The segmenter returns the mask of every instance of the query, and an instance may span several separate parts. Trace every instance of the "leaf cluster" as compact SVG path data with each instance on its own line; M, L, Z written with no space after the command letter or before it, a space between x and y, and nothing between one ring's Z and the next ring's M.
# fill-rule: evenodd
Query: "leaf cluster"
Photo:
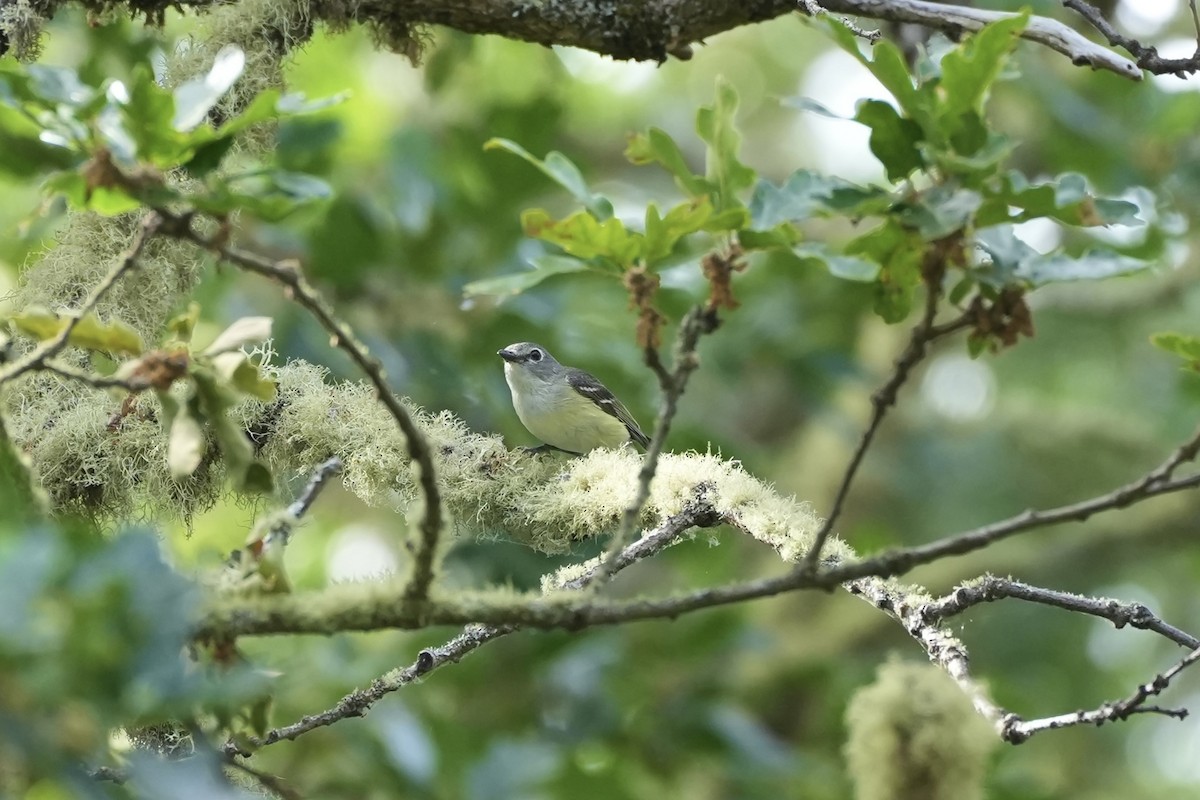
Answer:
M632 136L624 154L633 164L654 164L670 173L685 199L664 212L650 202L639 225L613 215L613 202L588 186L577 166L558 151L539 159L514 142L494 139L488 146L519 155L572 194L582 209L559 219L540 207L522 214L524 231L560 251L532 259L532 271L470 283L466 294L510 295L529 289L551 276L585 270L618 276L635 269L657 270L694 258L695 246L711 248L735 242L740 252L787 252L802 266L825 266L833 276L873 286L876 313L891 324L910 315L919 285L942 293L977 320L970 341L972 353L1015 341L1014 332L1033 333L1021 295L1028 290L1054 282L1101 279L1146 269L1151 263L1104 246L1073 254L1062 247L1042 253L1019 237L1016 225L1038 219L1073 228L1143 224L1136 203L1096 196L1082 176L1072 172L1037 181L1005 166L1014 147L989 121L984 110L993 85L1005 77L1009 58L1029 17L1019 16L993 24L936 58L928 56L911 72L897 46L885 41L875 45L869 57L854 34L837 21L827 21L833 40L866 67L895 100L862 100L851 120L870 130L869 146L886 173L890 185L864 185L801 168L779 185L762 178L740 160L736 91L720 80L713 105L697 112L695 130L706 146L705 170L694 172L678 143L662 129L652 128ZM811 236L811 222L821 219L847 221L857 233L837 244ZM830 114L811 100L795 102L804 111Z

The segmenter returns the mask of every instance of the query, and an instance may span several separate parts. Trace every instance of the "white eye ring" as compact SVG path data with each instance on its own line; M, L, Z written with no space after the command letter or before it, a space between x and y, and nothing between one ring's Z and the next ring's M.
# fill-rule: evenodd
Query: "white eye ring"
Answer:
M535 363L541 361L543 357L543 354L541 350L535 348L531 350L527 359Z

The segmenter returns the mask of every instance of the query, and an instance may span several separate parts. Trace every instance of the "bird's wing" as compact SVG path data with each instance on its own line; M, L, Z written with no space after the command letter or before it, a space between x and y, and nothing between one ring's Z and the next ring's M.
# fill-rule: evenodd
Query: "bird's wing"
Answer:
M628 410L613 393L591 374L577 368L568 368L567 375L569 385L576 391L596 404L600 409L614 417L624 425L633 441L643 448L649 447L649 439Z

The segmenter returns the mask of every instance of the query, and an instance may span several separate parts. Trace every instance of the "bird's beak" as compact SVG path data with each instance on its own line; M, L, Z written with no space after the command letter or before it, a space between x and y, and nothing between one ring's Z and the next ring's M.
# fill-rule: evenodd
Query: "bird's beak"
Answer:
M506 361L512 363L519 361L519 356L513 351L507 348L497 351L497 354Z

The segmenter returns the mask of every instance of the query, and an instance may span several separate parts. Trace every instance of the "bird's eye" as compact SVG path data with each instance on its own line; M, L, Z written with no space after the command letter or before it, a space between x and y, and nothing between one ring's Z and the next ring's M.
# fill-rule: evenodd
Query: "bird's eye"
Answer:
M535 348L530 351L528 356L528 360L532 362L540 362L543 357L543 352L540 350Z

